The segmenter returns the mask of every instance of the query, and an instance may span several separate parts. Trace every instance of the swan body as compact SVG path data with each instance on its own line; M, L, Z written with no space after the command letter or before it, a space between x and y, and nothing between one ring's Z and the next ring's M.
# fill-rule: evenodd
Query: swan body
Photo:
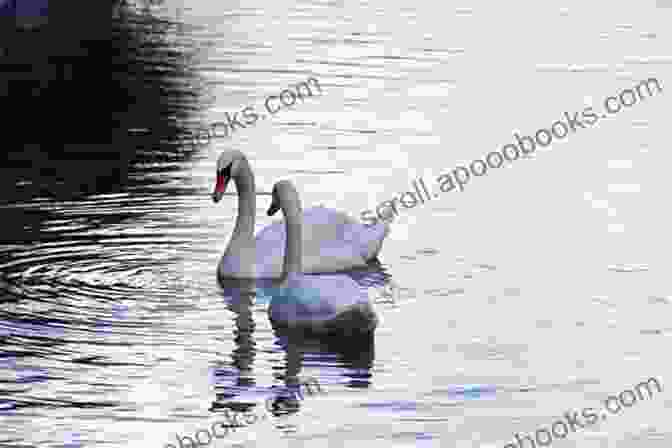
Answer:
M274 326L289 328L308 328L316 332L344 331L350 334L368 333L377 327L377 317L369 300L368 294L351 278L344 274L309 275L302 273L302 231L303 223L300 202L296 191L289 181L282 181L275 184L273 191L273 200L268 212L269 216L281 208L285 217L285 225L284 254L281 277L273 287L265 288L263 293L270 296L269 317Z
M221 200L230 179L235 181L239 201L237 221L230 242L218 264L218 278L278 278L282 275L283 253L286 237L285 227L281 220L266 227L254 237L254 225L256 210L256 194L253 174L245 156L240 151L225 151L220 155L217 165L217 183L212 196L215 202ZM374 225L366 226L342 212L320 206L310 208L302 212L302 269L304 273L317 273L336 272L366 266L368 262L375 259L382 248L382 242L389 232L389 222L380 222Z
M388 227L381 225L366 227L344 213L324 207L315 207L304 211L302 218L303 229L302 236L302 260L304 273L313 273L336 272L366 266L369 261L376 258L382 247L382 242ZM262 229L254 239L258 253L257 258L261 264L258 271L267 277L280 277L282 270L282 257L286 236L284 224L280 220Z
M347 329L350 334L369 332L377 326L377 320L368 296L351 278L343 274L307 274L298 276L290 276L283 286L270 291L266 289L263 293L272 296L268 312L270 320L274 325L287 328L309 328L315 332L324 332Z

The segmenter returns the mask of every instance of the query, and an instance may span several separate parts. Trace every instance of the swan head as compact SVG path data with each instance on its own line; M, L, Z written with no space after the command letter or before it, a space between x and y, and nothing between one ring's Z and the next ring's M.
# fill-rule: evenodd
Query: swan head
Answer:
M212 198L215 203L218 203L221 199L226 191L227 186L230 180L238 175L242 163L245 159L244 155L239 151L232 150L222 152L217 160L216 171L216 183L215 188L212 194Z
M267 213L268 216L273 216L277 211L281 209L281 203L289 203L294 205L300 207L297 191L291 182L287 180L275 182L272 192L272 200Z

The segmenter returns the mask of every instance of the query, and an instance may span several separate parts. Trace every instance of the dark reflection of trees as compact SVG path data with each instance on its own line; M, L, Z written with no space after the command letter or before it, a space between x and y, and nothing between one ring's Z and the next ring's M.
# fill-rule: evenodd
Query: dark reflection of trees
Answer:
M111 10L101 2L82 2L75 7L50 1L47 20L42 25L30 28L20 20L12 20L6 11L0 19L0 97L5 115L3 122L3 149L0 153L0 184L4 201L25 200L37 195L71 199L96 193L121 191L128 183L130 174L145 171L136 167L139 162L182 161L193 153L193 146L185 140L187 123L202 109L203 89L192 67L199 52L186 38L179 39L178 31L184 32L178 23L160 19L145 11L118 4ZM151 131L139 133L133 129L147 129Z
M173 170L172 163L187 160L197 148L188 137L188 129L198 117L205 91L194 70L193 63L200 53L181 24L155 17L147 9L139 10L115 1L111 10L100 2L82 2L75 7L49 1L48 15L41 25L29 27L22 19L8 16L8 5L0 15L0 101L4 110L2 148L0 152L0 202L2 219L0 243L34 242L45 236L41 231L42 223L54 216L51 211L10 205L40 197L74 200L93 194L120 192L131 187L139 193L148 193L142 189L163 182L159 176L146 176L160 170ZM175 196L178 192L164 188L157 192ZM127 214L120 210L118 220L127 219Z
M0 14L0 104L3 110L0 164L0 264L23 257L27 258L11 269L30 268L27 249L46 241L85 241L87 237L49 229L47 221L62 218L62 210L70 206L69 219L75 219L88 229L140 218L146 211L132 208L140 195L146 203L154 195L174 199L186 190L162 185L161 176L148 176L187 159L197 150L184 138L203 107L204 88L199 84L193 63L200 52L185 39L177 36L178 24L154 17L149 12L124 6L116 10L98 1L66 2L49 1L47 17L30 24L11 16L7 4ZM10 283L7 269L0 270L0 367L10 367L19 357L24 364L34 360L36 366L44 365L46 360L94 365L107 365L105 360L83 357L68 346L75 338L79 344L103 344L81 336L95 334L98 320L80 318L74 309L71 318L59 318L50 314L16 310L15 304L38 303L60 304L58 285L46 284L35 285ZM26 394L29 381L51 381L54 377L46 373L3 384L0 393L0 408L28 406L102 406L110 403L85 403L43 399ZM99 213L93 208L34 202L37 197L76 201L93 194L132 191L132 197L119 205L119 213ZM109 323L121 332L131 324L115 320ZM139 136L133 129L150 129ZM91 236L92 245L101 239Z
M190 155L195 146L189 130L197 114L205 107L201 101L205 90L202 82L193 71L190 65L200 54L184 34L184 27L176 22L157 18L147 13L140 14L121 7L116 33L112 38L118 54L113 55L113 76L118 79L119 95L113 108L113 127L124 147L132 148L136 162L178 161ZM169 36L174 41L169 43Z

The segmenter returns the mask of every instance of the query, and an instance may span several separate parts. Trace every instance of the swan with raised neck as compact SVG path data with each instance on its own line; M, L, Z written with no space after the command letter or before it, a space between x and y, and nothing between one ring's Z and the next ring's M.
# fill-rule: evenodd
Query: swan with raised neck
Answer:
M238 213L231 241L242 239L253 239L254 231L256 208L256 202L255 179L249 163L247 159L242 152L235 150L222 152L217 161L216 187L212 194L213 203L218 203L222 198L225 192L229 181L233 178L238 194Z
M272 195L272 202L268 210L267 215L272 216L281 208L285 218L286 237L285 242L285 248L283 260L283 269L281 279L284 280L291 276L295 276L303 272L302 261L302 214L301 203L297 191L289 181L279 181L274 185Z
M367 295L354 280L345 274L333 274L307 275L302 272L302 208L298 193L290 181L279 181L273 186L272 201L267 213L270 217L281 209L285 218L286 236L282 275L275 287L265 292L272 297L268 312L272 322L283 327L306 327L319 333L335 332L352 335L371 332L377 327L378 319Z
M242 152L235 150L222 152L217 160L216 175L216 185L211 197L216 204L221 200L225 193L229 182L232 178L237 189L238 203L238 212L233 232L227 247L218 265L218 279L231 278L258 278L260 274L257 264L257 254L254 233L256 209L256 192L254 176L248 161Z
M277 278L282 275L283 263L283 251L286 239L284 222L275 222L264 228L255 236L256 193L254 176L249 162L242 152L235 150L223 151L217 160L216 183L212 198L215 203L221 201L231 180L235 183L238 195L238 214L230 241L218 265L218 277L220 281L229 278ZM335 272L365 267L369 261L376 258L389 231L388 223L366 226L344 213L321 206L299 211L296 218L301 220L303 230L299 249L302 255L301 268L304 273L318 273Z

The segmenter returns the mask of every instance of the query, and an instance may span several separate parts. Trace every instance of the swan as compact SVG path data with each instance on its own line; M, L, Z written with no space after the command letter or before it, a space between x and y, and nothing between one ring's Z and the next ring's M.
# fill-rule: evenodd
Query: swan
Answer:
M214 203L219 203L226 191L229 181L233 178L238 194L238 214L230 241L218 265L218 278L279 278L282 274L283 252L285 244L285 227L281 221L273 223L261 230L255 237L254 232L256 208L256 194L254 178L249 162L242 152L235 150L221 152L217 162L216 184L212 196ZM389 233L390 222L382 221L374 225L366 226L344 213L321 206L303 210L302 219L303 230L302 251L302 264L304 273L320 273L335 272L363 267L378 256L384 239Z
M345 274L329 274L311 275L302 273L302 231L301 206L298 194L292 183L287 180L275 183L272 194L272 202L267 213L270 217L282 208L284 216L287 237L285 243L282 276L271 288L264 288L263 294L272 298L267 312L274 327L294 329L298 328L307 329L316 333L329 333L338 332L350 335L369 334L377 327L378 319L367 294L352 278Z

